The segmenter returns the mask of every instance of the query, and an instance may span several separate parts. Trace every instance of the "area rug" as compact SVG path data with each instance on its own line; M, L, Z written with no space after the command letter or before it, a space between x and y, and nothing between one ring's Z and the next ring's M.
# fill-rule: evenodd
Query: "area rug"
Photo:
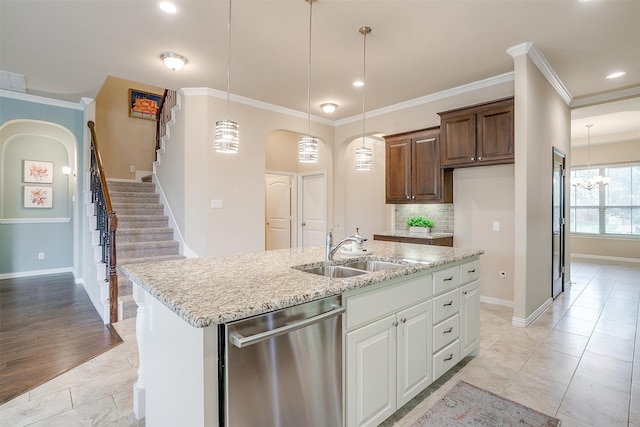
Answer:
M560 427L561 420L554 418L540 412L499 396L470 384L460 381L437 403L414 422L410 427L438 427L461 426L504 427Z

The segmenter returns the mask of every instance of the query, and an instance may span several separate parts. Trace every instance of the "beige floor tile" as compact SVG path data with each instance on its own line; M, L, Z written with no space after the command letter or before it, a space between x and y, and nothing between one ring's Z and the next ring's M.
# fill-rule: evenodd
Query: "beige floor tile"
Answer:
M476 386L495 393L500 394L509 383L511 378L515 375L518 369L513 369L507 366L502 366L493 359L484 356L484 352L469 363L461 373L460 379Z
M633 362L635 343L633 339L624 339L613 336L596 333L594 332L591 336L586 348L586 351L592 352L630 362Z
M608 388L593 382L584 377L578 377L572 381L562 402L560 407L560 411L579 421L591 424L595 426L618 427L626 427L628 422L628 412L630 393Z
M565 315L574 318L592 321L597 321L602 311L601 309L576 306L574 303Z
M604 306L607 300L600 298L594 298L586 296L579 296L575 301L573 305L575 308L575 306L588 308L597 309L601 310Z
M522 371L543 378L565 385L569 384L580 361L579 357L573 356L563 353L551 350L539 348L523 366Z
M575 419L565 413L561 410L556 414L556 418L560 419L562 423L561 422L561 427L599 427Z
M638 314L637 310L631 309L626 309L616 308L605 306L602 312L601 319L614 320L623 323L635 324L638 320Z
M21 405L29 401L29 394L30 393L26 392L5 403L0 406L1 410L5 410L9 408L17 405Z
M635 340L637 328L635 324L623 323L612 320L604 319L600 319L597 324L593 332L628 340Z
M640 424L640 384L632 384L631 391L631 395L629 415L629 422L635 424Z
M590 336L597 322L593 321L586 320L570 317L564 317L557 323L554 329L579 335Z
M568 386L525 372L521 371L512 379L503 391L501 395L506 398L516 401L524 405L549 415L555 415L567 390Z
M552 330L538 348L552 350L579 357L583 354L589 339L588 337L558 330Z
M592 383L621 391L627 392L631 389L633 363L631 363L614 358L586 351L580 361L575 373L574 377L587 377Z
M21 427L26 426L72 409L72 403L69 390L64 390L44 397L40 399L33 400L5 408L5 405L0 406L0 418L3 426Z
M90 404L74 409L65 412L48 418L32 425L29 427L57 427L80 426L89 426L96 427L100 426L109 427L132 427L137 425L144 426L144 423L137 423L132 414L128 416L122 417L118 414L113 400L110 395Z
M130 367L130 369L117 372L111 373L100 382L88 382L75 386L71 388L71 394L73 401L74 408L94 402L106 396L110 396L125 391L132 392L133 385L137 380L137 370Z

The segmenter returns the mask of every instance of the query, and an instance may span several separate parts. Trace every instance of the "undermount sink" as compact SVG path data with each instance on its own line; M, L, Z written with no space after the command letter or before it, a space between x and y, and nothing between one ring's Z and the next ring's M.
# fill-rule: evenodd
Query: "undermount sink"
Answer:
M333 278L346 278L383 270L396 267L403 264L386 261L370 260L351 261L350 263L338 265L324 265L313 267L309 267L305 268L301 267L292 267L304 272L310 273Z
M369 272L374 272L388 269L397 267L402 264L387 261L371 260L360 260L358 261L351 262L344 265L346 267L354 268L359 270L363 270Z
M302 271L327 277L338 278L344 278L356 276L368 273L368 271L357 269L339 265L324 265L322 266L314 267L303 269L299 269Z

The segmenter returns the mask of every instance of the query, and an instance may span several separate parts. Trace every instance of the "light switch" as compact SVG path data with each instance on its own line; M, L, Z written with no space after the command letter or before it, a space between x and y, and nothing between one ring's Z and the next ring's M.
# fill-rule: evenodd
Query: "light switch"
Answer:
M212 200L211 201L211 208L216 209L222 209L222 200L218 200L214 199Z
M500 231L500 222L498 221L493 221L493 231Z

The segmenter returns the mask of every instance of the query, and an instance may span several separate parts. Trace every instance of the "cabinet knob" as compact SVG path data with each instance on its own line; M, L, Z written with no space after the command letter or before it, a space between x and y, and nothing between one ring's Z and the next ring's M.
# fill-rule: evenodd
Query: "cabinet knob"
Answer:
M471 157L471 161L475 161L475 157Z
M407 194L406 199L409 200L410 198L409 194L408 196Z
M478 157L478 160L481 161L482 159L482 157Z
M413 194L412 199L415 199L415 195L414 196Z
M395 327L399 326L398 325L398 322L396 321L395 321L391 324Z
M407 319L406 318L402 318L401 321L403 324L406 323Z

